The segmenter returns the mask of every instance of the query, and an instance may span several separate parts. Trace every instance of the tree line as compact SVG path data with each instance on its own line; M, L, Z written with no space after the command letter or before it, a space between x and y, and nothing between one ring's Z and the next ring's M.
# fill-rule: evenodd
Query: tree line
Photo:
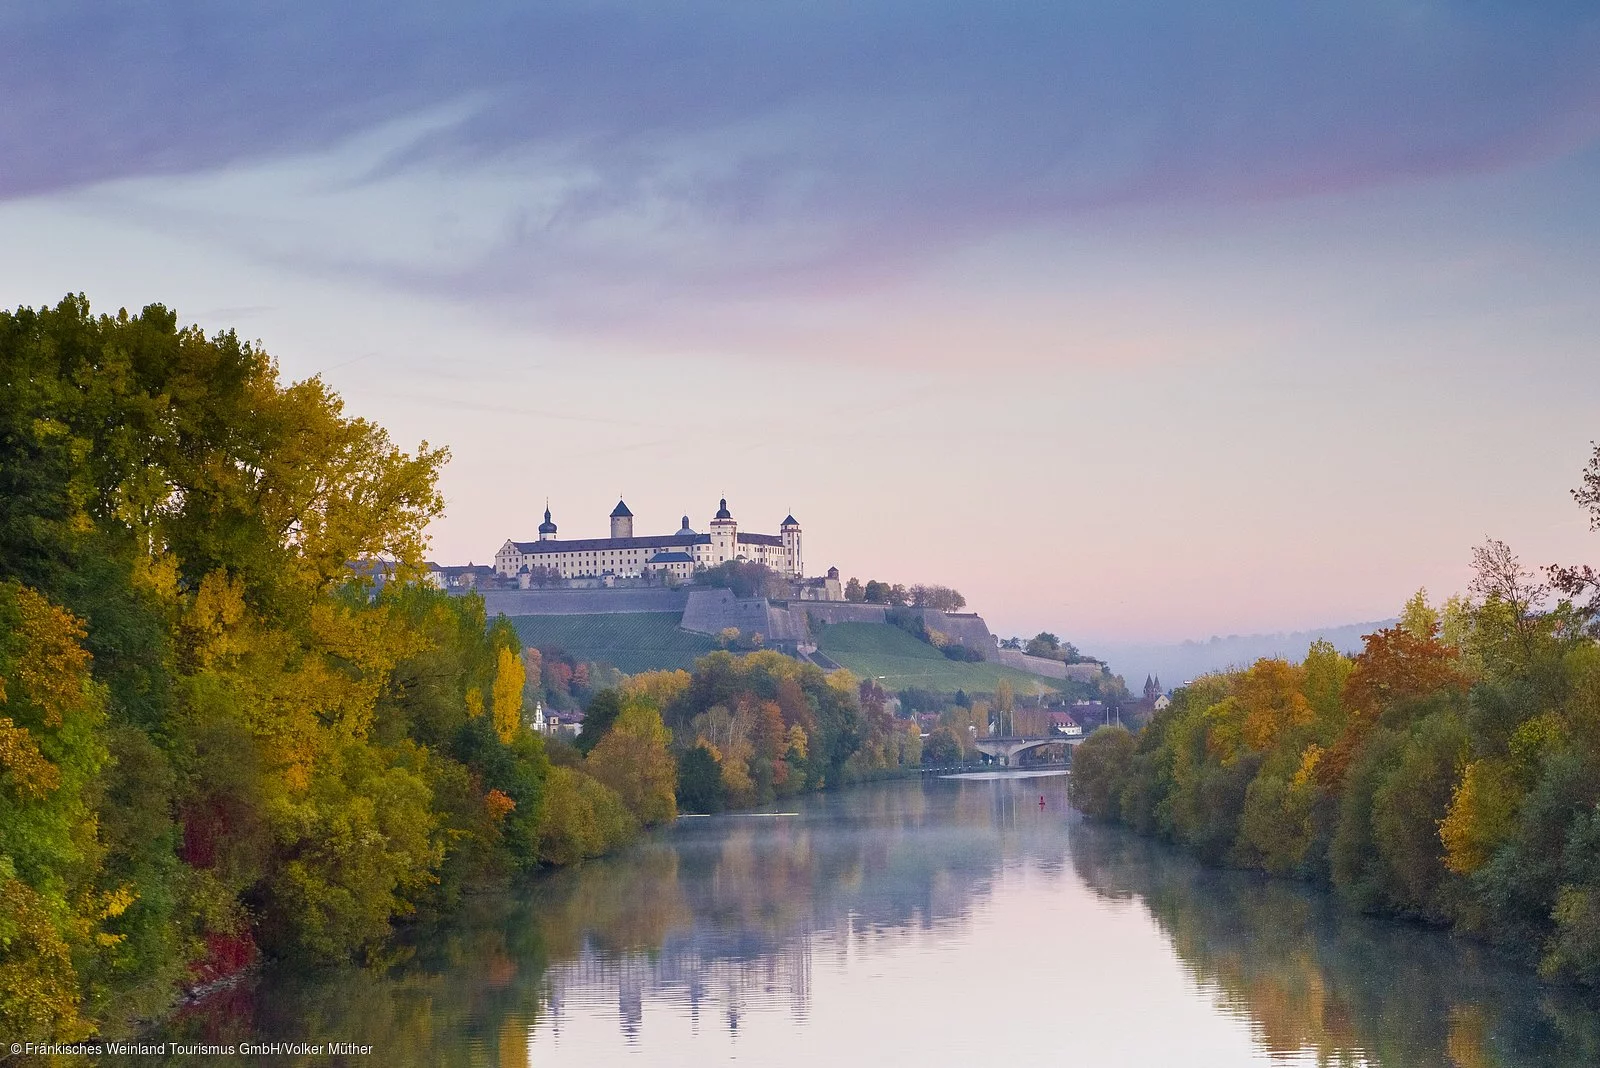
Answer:
M51 308L0 313L0 1032L39 1040L122 1034L165 1013L181 993L228 977L262 956L297 961L350 961L381 955L396 920L448 911L471 885L601 852L675 813L676 765L660 710L647 694L628 704L587 751L557 765L524 721L529 664L508 622L487 620L481 598L451 596L422 584L426 525L443 510L437 483L445 449L399 449L381 427L350 415L320 378L284 384L270 355L230 331L208 336L160 306L96 317L80 295ZM569 697L593 682L560 661L544 672ZM347 565L381 559L397 579L376 591Z
M1357 908L1439 923L1497 944L1553 978L1600 985L1600 641L1600 601L1594 569L1580 566L1528 571L1504 543L1492 540L1475 550L1470 592L1434 606L1422 590L1405 606L1398 625L1371 634L1352 658L1319 641L1299 664L1264 658L1247 669L1206 676L1183 687L1137 736L1115 727L1096 731L1074 754L1073 803L1085 812L1182 845L1205 860L1325 883ZM1598 446L1574 495L1600 531L1600 450Z

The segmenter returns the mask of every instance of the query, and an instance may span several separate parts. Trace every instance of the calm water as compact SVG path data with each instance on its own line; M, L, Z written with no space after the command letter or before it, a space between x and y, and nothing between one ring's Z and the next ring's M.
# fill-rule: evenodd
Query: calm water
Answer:
M735 815L687 820L618 857L539 881L525 894L476 900L452 930L432 933L386 971L335 973L314 980L268 977L177 1023L168 1035L217 1042L264 1039L371 1042L373 1054L346 1062L371 1065L758 1065L769 1066L1184 1065L1600 1065L1600 1006L1549 988L1442 934L1350 916L1313 891L1200 868L1170 851L1120 832L1084 824L1066 809L1066 778L931 780L861 788L789 804L793 815ZM270 1063L332 1063L326 1057Z

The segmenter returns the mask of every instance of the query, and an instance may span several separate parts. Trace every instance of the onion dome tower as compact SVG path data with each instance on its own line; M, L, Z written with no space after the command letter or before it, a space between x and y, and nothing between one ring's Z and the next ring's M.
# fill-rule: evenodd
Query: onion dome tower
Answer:
M719 500L719 509L709 524L713 566L737 558L737 525L728 508L726 498Z
M543 520L538 529L539 541L553 540L557 532L557 526L553 523L550 509L547 502Z

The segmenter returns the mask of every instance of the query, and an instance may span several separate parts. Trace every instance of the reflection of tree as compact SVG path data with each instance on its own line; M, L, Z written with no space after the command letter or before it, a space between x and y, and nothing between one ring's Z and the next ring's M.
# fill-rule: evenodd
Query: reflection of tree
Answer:
M682 823L675 831L608 861L583 866L541 883L539 917L554 964L548 975L550 1007L557 1020L564 1007L616 1003L625 1035L637 1033L644 1003L655 996L688 1005L696 1018L709 1009L732 1030L747 1012L786 1005L797 1018L808 1012L811 954L818 937L837 945L878 932L962 921L986 896L1000 866L1025 854L1047 872L1063 869L1066 841L1058 820L1039 820L1036 800L1041 793L1056 793L1059 812L1064 781L1032 780L1024 784L963 782L864 788L808 800L794 818L739 815ZM635 901L640 894L660 899L647 910ZM619 910L599 905L615 898Z
M482 1052L473 1062L512 1068L527 1065L527 1037L541 1008L545 956L529 903L496 894L469 898L449 924L428 930L407 958L384 970L340 969L304 975L275 971L251 986L243 986L162 1028L160 1039L227 1044L243 1041L359 1042L374 1045L374 1056L359 1061L409 1068L457 1062L468 1047ZM328 1056L275 1059L285 1065L329 1064ZM166 1064L219 1064L217 1057L175 1058Z
M1087 824L1073 825L1073 866L1089 886L1108 899L1141 898L1198 982L1213 989L1227 1009L1248 1015L1260 1043L1275 1056L1313 1050L1321 1063L1344 1063L1361 1059L1384 1066L1443 1065L1470 1068L1532 1064L1570 1066L1600 1064L1600 1034L1593 1009L1571 993L1541 987L1522 972L1498 966L1485 952L1430 929L1370 919L1343 910L1331 897L1310 888L1240 873L1207 869L1155 843L1118 830Z
M464 1061L502 1065L524 1064L530 1031L540 1019L559 1029L564 1012L613 1007L628 1039L639 1036L649 1001L660 997L687 1006L692 1014L733 1030L751 1012L786 1011L800 1019L809 1011L812 953L823 942L837 947L886 932L962 923L987 899L1000 868L1025 858L1048 874L1065 868L1067 840L1059 815L1041 819L1036 798L1051 794L1050 813L1065 811L1064 778L1027 781L907 783L865 787L804 799L797 817L739 815L687 820L614 857L583 863L539 879L518 893L477 895L448 926L414 931L414 954L384 971L339 971L310 979L278 974L237 993L231 1013L214 1004L184 1023L184 1035L216 1041L258 1038L362 1041L376 1045L380 1063L404 1066Z

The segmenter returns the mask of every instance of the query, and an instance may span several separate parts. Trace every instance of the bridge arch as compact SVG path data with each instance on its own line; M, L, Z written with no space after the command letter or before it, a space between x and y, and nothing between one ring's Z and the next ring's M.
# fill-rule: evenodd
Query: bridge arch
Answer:
M1065 745L1070 748L1082 743L1083 738L1055 735L1031 738L1014 737L980 738L975 740L976 749L1005 766L1010 766L1015 758L1027 751L1053 745Z

